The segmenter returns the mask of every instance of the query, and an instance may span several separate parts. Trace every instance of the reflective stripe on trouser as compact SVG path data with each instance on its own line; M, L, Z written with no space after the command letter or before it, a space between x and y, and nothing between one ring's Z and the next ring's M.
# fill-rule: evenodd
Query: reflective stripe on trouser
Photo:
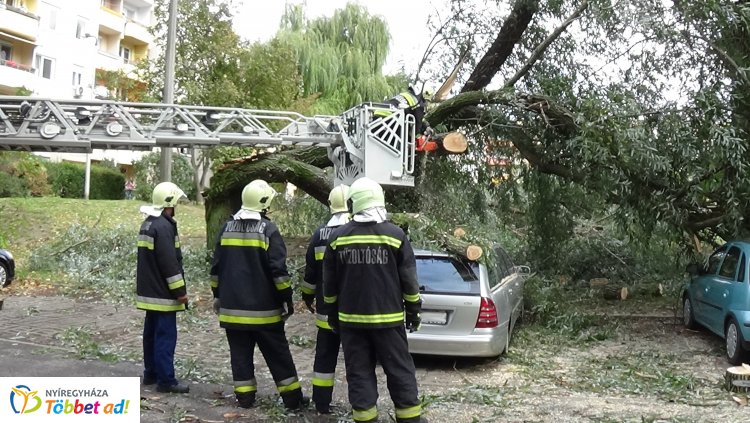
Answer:
M329 329L319 329L317 334L315 358L313 367L314 375L312 380L313 390L312 398L318 408L322 407L324 408L329 406L332 400L332 394L335 381L335 370L339 351L340 341L340 336Z
M285 334L283 326L267 327L262 330L248 330L226 329L226 334L230 350L230 355L233 379L235 381L247 381L255 379L253 359L254 348L256 343L263 356L285 404L288 407L293 407L301 402L302 394L297 378L297 374ZM282 393L282 386L286 388Z
M387 386L392 400L397 411L397 421L405 423L418 422L421 414L421 406L418 395L414 364L409 353L405 330L403 326L373 329L361 329L341 326L341 339L344 353L348 387L348 395L353 411L354 421L368 421L369 412L374 409L378 398L377 383L375 371L376 360L380 363L387 377Z
M254 378L247 380L243 381L239 381L235 380L234 383L234 393L239 394L248 393L257 391L257 382Z

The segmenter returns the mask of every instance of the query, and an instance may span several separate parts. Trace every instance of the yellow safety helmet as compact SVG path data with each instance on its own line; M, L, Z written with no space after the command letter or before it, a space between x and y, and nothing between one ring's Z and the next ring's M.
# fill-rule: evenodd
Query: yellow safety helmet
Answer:
M328 200L329 208L331 214L346 212L348 211L347 202L347 198L349 190L349 186L345 185L338 185L332 189L329 195Z
M353 215L363 210L374 207L385 207L384 194L382 187L378 183L368 177L363 177L353 182L349 189L347 201Z
M245 186L242 192L242 208L253 211L262 212L268 209L272 201L278 193L265 181L257 178Z
M152 205L154 209L159 210L166 208L171 208L175 207L180 199L187 198L186 194L175 184L171 182L162 182L155 186L152 193Z

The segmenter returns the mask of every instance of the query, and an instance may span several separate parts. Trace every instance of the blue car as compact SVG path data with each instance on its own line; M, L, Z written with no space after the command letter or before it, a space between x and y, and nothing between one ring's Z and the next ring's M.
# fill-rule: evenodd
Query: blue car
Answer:
M725 339L726 345L726 355L729 362L735 366L747 359L750 348L750 284L748 274L750 251L750 241L729 241L716 250L708 259L704 265L690 264L686 270L691 276L689 281L685 286L682 297L683 307L683 323L688 328L694 328L699 324Z

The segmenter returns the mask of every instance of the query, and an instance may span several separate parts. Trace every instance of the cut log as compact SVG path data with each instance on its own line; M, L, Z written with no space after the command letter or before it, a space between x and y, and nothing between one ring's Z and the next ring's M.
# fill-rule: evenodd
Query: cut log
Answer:
M444 239L444 246L449 252L463 256L470 260L475 261L479 260L483 254L483 250L481 246L475 245L451 236L446 236Z
M725 374L725 389L731 392L750 392L750 367L744 364L741 366L728 367Z
M464 229L460 227L456 227L453 232L453 236L460 238L466 235L466 231Z
M626 300L628 296L628 287L608 286L603 286L601 289L602 297L607 300Z
M609 282L610 281L606 278L594 278L589 281L590 288L591 286L592 288L606 286Z
M630 290L631 296L654 297L660 297L664 296L665 292L664 286L660 283L652 284L646 283L632 286Z
M442 148L447 152L453 154L461 154L465 153L468 147L468 143L466 138L464 134L457 132L451 132L442 136Z
M478 243L457 237L452 234L447 234L435 228L434 224L426 219L423 215L410 213L396 213L388 215L389 219L407 232L413 230L419 232L424 239L428 240L451 253L468 259L474 261L487 259L483 246Z

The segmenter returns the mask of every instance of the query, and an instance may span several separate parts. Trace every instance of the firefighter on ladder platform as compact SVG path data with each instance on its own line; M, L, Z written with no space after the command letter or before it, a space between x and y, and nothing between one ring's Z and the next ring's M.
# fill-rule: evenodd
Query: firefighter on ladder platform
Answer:
M331 216L327 222L316 229L309 244L306 256L305 274L301 289L303 298L309 310L316 315L316 325L318 329L312 382L313 390L312 398L317 411L322 414L329 414L335 378L335 371L340 345L340 338L338 334L333 332L328 323L328 312L323 297L322 266L326 247L330 236L334 229L348 222L350 217L346 203L349 187L345 185L339 185L331 190L328 199Z
M214 296L214 310L218 315L220 326L225 329L229 346L235 396L240 407L249 408L255 404L257 387L253 359L256 343L265 359L285 407L291 410L298 409L306 405L307 399L303 397L297 373L285 334L284 322L293 312L292 290L286 264L286 247L276 225L264 216L276 194L275 190L264 180L254 180L244 187L242 194L242 206L232 219L224 224L219 234L211 271L211 284Z
M417 152L429 152L436 151L439 147L438 143L433 140L432 136L434 132L424 118L426 111L426 103L431 99L433 94L428 90L424 90L418 95L410 85L407 91L401 93L388 100L387 103L397 108L404 109L406 113L414 116L417 136L415 148ZM386 111L378 111L374 113L376 117L384 117L389 115L390 113Z
M323 267L324 301L328 309L328 323L333 330L340 333L345 361L349 398L355 422L377 421L378 413L376 405L378 396L375 366L379 362L387 377L387 386L395 407L396 421L400 423L424 422L412 357L409 353L404 321L411 332L419 329L421 305L414 252L404 232L397 226L387 221L383 190L377 182L365 177L354 181L349 190L347 204L353 220L334 231L325 250Z

